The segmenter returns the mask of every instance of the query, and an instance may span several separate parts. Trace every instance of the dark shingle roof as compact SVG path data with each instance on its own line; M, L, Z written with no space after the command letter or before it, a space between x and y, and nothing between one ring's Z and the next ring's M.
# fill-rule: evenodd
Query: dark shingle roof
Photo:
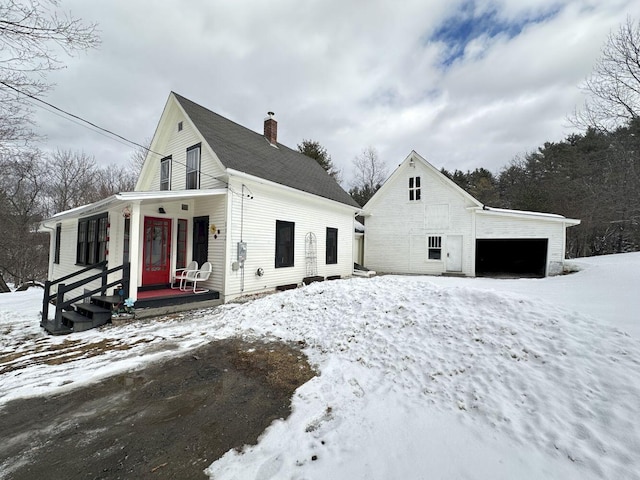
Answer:
M276 148L270 145L264 136L223 117L173 92L176 98L196 127L210 146L215 152L225 167L229 168L355 207L359 206L315 160L278 143Z

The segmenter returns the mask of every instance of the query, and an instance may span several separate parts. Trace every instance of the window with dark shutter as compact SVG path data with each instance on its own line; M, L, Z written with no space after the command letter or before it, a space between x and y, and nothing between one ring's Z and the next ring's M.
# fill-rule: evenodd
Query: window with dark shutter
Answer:
M61 239L61 231L62 227L60 223L56 225L55 236L55 242L54 263L59 265L60 261Z
M275 267L277 268L294 266L294 240L295 224L291 222L276 220L275 259Z
M337 264L338 262L337 258L338 238L338 229L329 227L327 227L326 232L326 264Z

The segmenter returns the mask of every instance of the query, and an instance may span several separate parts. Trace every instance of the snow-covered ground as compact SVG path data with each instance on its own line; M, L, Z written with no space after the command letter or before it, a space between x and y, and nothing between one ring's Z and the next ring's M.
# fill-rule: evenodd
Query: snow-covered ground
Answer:
M272 423L256 446L229 452L207 470L214 479L600 479L640 479L640 253L575 260L581 271L567 276L544 279L512 280L389 276L326 282L269 296L241 305L228 305L162 321L147 321L60 337L46 337L37 326L42 291L0 294L0 403L23 396L52 393L82 385L112 373L138 367L168 354L178 354L215 339L234 336L305 341L305 352L321 374L297 390L290 418Z

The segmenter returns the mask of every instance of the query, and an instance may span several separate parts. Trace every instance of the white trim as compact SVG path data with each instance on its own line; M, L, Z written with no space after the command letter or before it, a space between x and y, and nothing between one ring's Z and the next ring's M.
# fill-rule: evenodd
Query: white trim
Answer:
M361 212L361 208L353 206L325 197L281 184L259 177L229 168L226 169L228 176L234 176L247 179L255 182L261 184L273 187L278 187L290 192L303 195L315 199L330 202L335 206L350 210L356 212Z
M555 214L536 212L515 210L503 209L485 206L481 209L477 209L476 212L480 214L511 217L532 219L533 218L543 221L563 222L568 226L573 226L578 225L582 222L580 220L567 218L561 215Z
M111 196L91 204L85 205L61 212L41 222L42 225L66 218L103 210L109 207L113 204L120 204L130 202L138 202L143 203L147 201L167 200L167 201L214 195L223 195L227 193L227 189L203 189L201 190L182 190L131 192L122 192Z

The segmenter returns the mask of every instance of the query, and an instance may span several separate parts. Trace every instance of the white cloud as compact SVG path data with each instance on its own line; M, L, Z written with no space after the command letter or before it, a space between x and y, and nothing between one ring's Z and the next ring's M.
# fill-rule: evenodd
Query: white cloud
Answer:
M69 61L67 69L50 76L58 85L48 98L53 103L138 142L152 135L169 92L175 91L247 127L260 131L265 112L275 110L282 142L294 148L304 137L323 143L348 181L351 176L351 161L365 146L375 146L391 169L414 148L437 166L463 170L484 167L496 171L518 154L535 149L545 141L559 141L569 132L564 118L582 101L577 85L588 75L606 36L630 15L640 19L640 5L629 0L607 2L575 1L502 0L482 4L485 11L494 11L498 20L523 26L518 35L497 32L477 36L467 44L463 55L447 68L442 67L446 44L428 39L464 5L481 8L468 2L424 1L393 2L335 1L210 2L205 0L153 2L148 0L97 2L63 0L62 7L87 20L99 22L103 46ZM80 149L105 162L126 162L132 149L45 112L39 115L40 127L49 137L44 147Z

